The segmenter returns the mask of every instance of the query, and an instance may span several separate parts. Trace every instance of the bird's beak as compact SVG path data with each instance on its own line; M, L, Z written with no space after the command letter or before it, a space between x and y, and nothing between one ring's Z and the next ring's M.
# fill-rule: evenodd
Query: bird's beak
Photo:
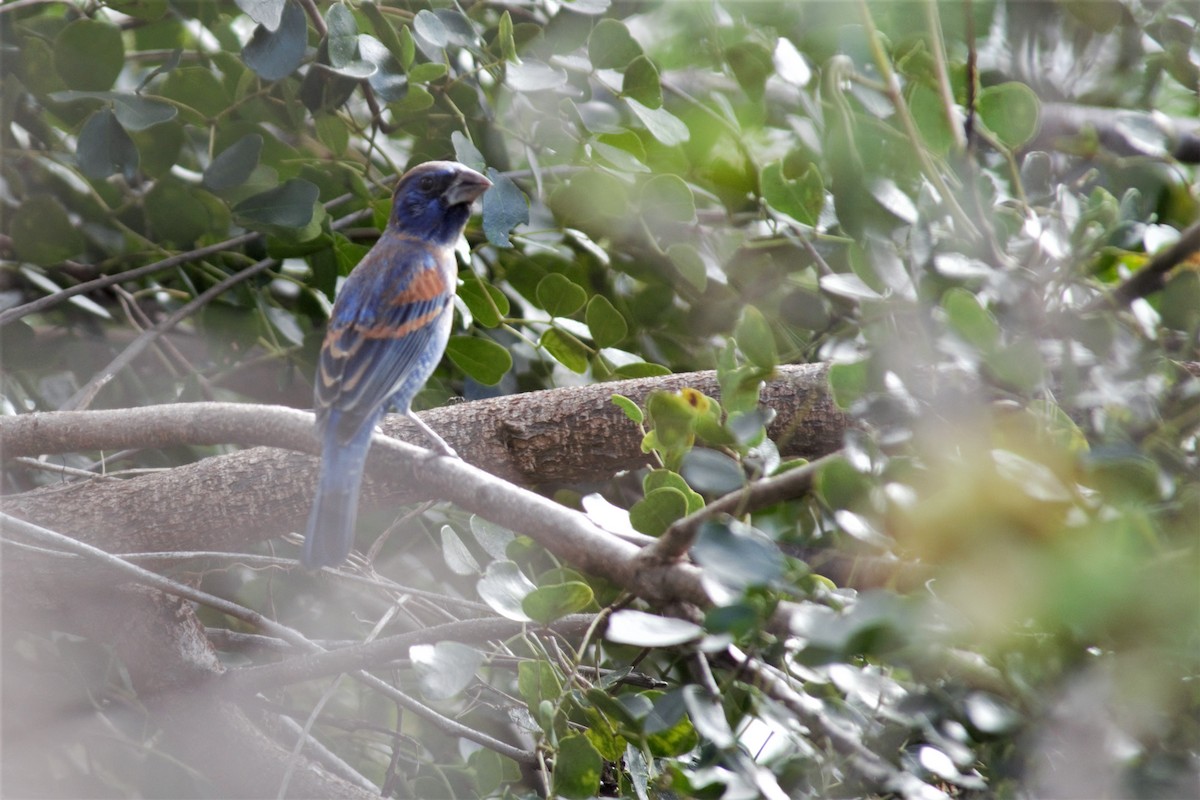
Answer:
M474 170L463 168L443 194L443 198L448 206L471 203L478 198L489 188L493 185L491 180Z

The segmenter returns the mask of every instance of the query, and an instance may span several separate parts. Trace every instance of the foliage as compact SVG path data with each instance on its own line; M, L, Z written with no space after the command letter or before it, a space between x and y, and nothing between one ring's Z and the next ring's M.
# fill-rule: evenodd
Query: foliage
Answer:
M803 466L770 437L758 389L780 363L830 361L830 391L855 423L805 495L704 520L690 545L713 607L680 619L560 562L518 532L442 506L403 523L375 564L383 574L455 602L412 601L413 624L484 611L529 624L525 635L475 648L452 642L413 648L409 663L379 671L464 725L533 743L540 757L532 772L344 682L324 712L340 724L316 731L339 755L395 796L801 796L1182 795L1200 770L1198 580L1200 283L1193 261L1175 267L1162 290L1126 304L1104 300L1197 219L1194 170L1152 115L1197 115L1196 10L1178 3L630 3L613 0L508 3L114 0L26 5L3 15L4 308L205 247L206 252L4 322L4 412L215 399L307 405L315 356L337 282L356 264L387 215L389 183L410 163L452 156L492 177L461 273L455 337L420 403L706 369L718 371L722 393L656 392L643 407L617 396L653 467L606 487L565 487L557 495L608 526L658 537L717 499ZM333 596L305 575L267 578L232 559L205 587L332 639L368 638L386 597L358 587ZM129 796L198 791L205 779L174 764L141 770L154 730L118 726L131 747L95 763L47 753L47 774ZM5 648L5 662L67 659L87 676L82 703L130 691L102 661L104 645L46 634ZM1062 106L1105 106L1129 152L1114 152L1107 131L1088 125L1053 140L1039 134ZM160 362L106 367L130 336L158 325ZM538 635L555 619L617 609L583 639ZM175 466L208 451L125 454L120 467ZM307 714L324 688L303 683L269 698ZM8 489L61 480L12 467ZM388 520L363 520L362 550ZM858 748L892 769L882 781ZM66 462L91 470L93 453Z

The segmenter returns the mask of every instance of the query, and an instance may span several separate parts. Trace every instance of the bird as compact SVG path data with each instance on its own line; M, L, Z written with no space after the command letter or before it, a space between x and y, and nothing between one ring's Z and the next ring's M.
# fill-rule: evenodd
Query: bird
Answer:
M411 402L439 363L449 340L457 275L456 248L470 216L472 205L493 184L486 176L455 161L427 161L404 172L396 186L389 220L378 241L349 274L336 297L320 352L314 382L314 408L322 452L314 501L309 516L300 560L308 571L341 564L353 545L359 493L371 438L382 415L391 409L410 418L442 455L455 456L455 451L411 410Z

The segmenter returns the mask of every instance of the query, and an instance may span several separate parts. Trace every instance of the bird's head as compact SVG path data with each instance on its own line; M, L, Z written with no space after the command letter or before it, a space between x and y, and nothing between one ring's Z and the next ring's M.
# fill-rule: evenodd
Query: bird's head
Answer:
M402 176L395 190L392 213L389 226L402 233L421 237L435 244L454 244L461 235L470 214L471 204L493 184L487 177L459 163L446 161L429 161L413 167Z

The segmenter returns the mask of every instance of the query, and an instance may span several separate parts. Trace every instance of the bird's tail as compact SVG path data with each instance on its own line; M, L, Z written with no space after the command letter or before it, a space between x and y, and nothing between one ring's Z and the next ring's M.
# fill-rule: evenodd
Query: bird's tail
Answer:
M373 431L373 425L365 425L349 442L339 441L335 419L326 428L316 493L308 521L302 553L302 564L308 569L338 565L346 558L353 544L359 495L367 453Z

